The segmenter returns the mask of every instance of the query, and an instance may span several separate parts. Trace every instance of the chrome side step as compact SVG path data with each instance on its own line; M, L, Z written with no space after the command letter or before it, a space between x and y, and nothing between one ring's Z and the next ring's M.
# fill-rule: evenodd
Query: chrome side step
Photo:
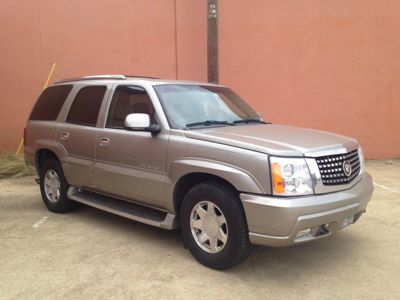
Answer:
M154 226L166 229L173 229L177 228L176 215L143 206L134 203L95 193L79 189L75 187L70 187L67 194L69 199L85 204L126 218Z

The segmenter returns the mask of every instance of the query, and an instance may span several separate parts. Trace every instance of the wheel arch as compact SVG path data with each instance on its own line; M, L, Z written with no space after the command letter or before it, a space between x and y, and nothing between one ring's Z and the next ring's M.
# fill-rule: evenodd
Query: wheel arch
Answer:
M51 158L57 160L60 164L60 160L55 152L47 148L41 148L37 150L35 156L35 165L37 172L41 172L40 171L43 164L46 159Z
M164 191L169 210L178 213L179 211L179 205L184 195L195 183L207 181L217 181L222 183L239 192L244 192L258 194L265 194L266 192L262 186L254 176L250 173L233 165L218 161L187 157L176 160L170 165L167 177L164 183Z
M200 183L207 182L211 182L220 184L225 186L236 192L240 192L230 182L223 178L219 176L213 174L200 172L192 172L194 173L189 173L182 176L177 182L174 189L173 196L173 200L174 210L178 216L181 205L186 194L191 188Z

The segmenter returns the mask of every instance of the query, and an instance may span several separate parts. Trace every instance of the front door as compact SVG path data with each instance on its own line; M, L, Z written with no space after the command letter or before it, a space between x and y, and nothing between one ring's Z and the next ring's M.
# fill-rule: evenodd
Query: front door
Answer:
M105 128L99 129L96 146L96 155L95 170L97 189L108 194L158 207L163 207L162 198L162 187L165 176L166 155L169 136L164 130L154 136L149 132L135 132L125 130L123 125L126 115L133 113L145 113L149 115L152 122L157 122L157 117L149 95L142 86L120 85L115 90L108 112Z

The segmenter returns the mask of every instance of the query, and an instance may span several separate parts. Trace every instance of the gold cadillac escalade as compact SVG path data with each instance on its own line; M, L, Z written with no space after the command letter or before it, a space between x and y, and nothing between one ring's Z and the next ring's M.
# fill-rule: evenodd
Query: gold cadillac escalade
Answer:
M180 228L185 244L196 259L206 266L217 269L226 269L242 262L250 252L252 244L271 246L286 246L328 237L344 227L357 221L365 211L373 190L371 176L365 172L362 149L354 139L326 132L272 124L265 121L235 93L226 86L205 83L158 79L136 76L102 75L62 80L43 91L32 111L25 130L25 163L36 170L43 200L49 210L58 213L69 211L79 202L140 222L166 229Z

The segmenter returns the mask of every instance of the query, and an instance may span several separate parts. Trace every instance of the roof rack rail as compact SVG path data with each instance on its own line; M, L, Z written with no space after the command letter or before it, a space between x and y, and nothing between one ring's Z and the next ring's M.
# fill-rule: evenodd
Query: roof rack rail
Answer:
M134 75L123 75L126 77L142 78L153 79L159 79L161 78L148 76Z
M116 79L114 80L125 80L126 78L126 76L122 75L94 75L90 76L86 76L74 78L63 79L56 82L55 82L56 84L61 83L76 81L95 80Z

